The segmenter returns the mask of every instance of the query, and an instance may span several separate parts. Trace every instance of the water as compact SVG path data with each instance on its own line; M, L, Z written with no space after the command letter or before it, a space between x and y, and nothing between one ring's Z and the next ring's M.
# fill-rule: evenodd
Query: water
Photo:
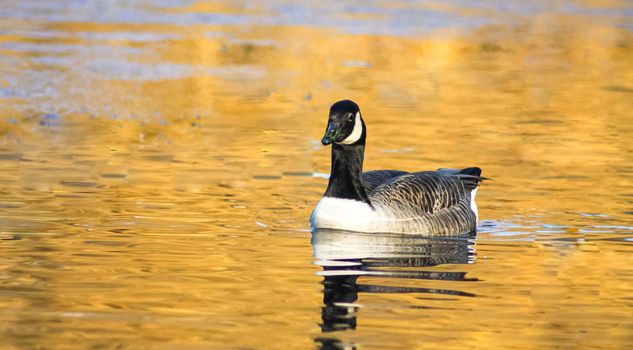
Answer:
M4 4L0 12L0 333L3 348L303 349L478 348L626 348L633 340L633 37L633 7L620 1L454 2L293 2L71 1L44 2L28 0ZM329 151L319 145L330 103L345 97L359 102L369 129L365 168L416 170L478 165L492 179L478 191L481 222L477 238L440 239L309 231L308 217L328 181Z

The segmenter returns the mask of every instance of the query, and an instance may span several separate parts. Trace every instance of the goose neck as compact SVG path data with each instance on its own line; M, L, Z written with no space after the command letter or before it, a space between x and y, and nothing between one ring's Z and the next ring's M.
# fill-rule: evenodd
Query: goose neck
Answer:
M370 204L367 194L365 193L361 178L364 156L364 150L365 146L362 142L357 144L349 145L332 144L332 164L328 187L324 196L329 197L362 201Z

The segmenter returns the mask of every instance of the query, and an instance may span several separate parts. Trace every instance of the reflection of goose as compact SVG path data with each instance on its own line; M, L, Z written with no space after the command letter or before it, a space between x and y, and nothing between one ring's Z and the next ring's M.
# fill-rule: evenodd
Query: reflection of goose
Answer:
M334 230L315 230L312 234L312 244L317 264L324 268L320 273L324 278L323 283L322 333L356 328L359 305L356 302L360 293L424 293L468 297L474 297L474 294L454 289L444 289L387 285L366 284L358 283L358 278L366 275L388 278L401 278L421 280L473 281L477 279L467 278L465 272L442 271L442 272L423 270L418 268L436 266L442 264L466 264L475 261L474 240L467 238L440 238L419 236L372 233L363 233ZM331 338L317 338L322 345L321 349L325 349L338 340Z
M440 238L406 234L398 235L394 234L366 233L325 229L313 230L311 241L316 259L327 261L355 259L382 258L392 259L397 258L404 258L423 259L425 264L413 264L413 266L432 266L449 263L467 263L475 257L469 249L469 245L473 242L465 237L452 237Z
M402 171L389 170L373 171L363 173L362 169L367 131L358 106L353 101L343 100L331 106L327 129L322 140L323 145L332 144L332 166L327 190L312 213L311 223L314 228L326 228L365 232L381 232L414 233L432 235L456 235L474 231L477 223L477 208L475 202L475 194L480 181L481 169L475 167L458 170L444 169L410 173Z

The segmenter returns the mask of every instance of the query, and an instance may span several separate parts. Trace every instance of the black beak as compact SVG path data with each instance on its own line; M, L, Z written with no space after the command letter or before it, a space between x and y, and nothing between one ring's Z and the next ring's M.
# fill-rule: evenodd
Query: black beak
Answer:
M331 144L335 139L336 134L334 126L330 123L328 123L328 126L326 131L325 134L321 140L321 142L324 146L327 145Z

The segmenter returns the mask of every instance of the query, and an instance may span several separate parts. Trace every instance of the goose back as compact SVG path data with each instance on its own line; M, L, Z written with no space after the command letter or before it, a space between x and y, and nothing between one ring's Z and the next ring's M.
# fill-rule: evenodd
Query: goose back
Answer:
M363 186L368 194L379 186L384 184L389 180L402 175L408 174L408 172L395 170L375 170L373 171L369 171L362 173L361 177Z

